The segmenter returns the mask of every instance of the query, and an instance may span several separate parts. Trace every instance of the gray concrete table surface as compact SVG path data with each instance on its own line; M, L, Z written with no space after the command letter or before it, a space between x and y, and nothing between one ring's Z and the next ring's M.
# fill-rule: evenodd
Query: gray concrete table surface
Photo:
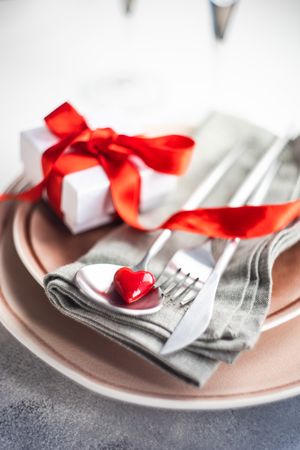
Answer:
M299 431L300 427L300 397L261 406L235 410L213 411L175 411L152 409L119 402L102 397L83 388L52 369L33 355L0 326L0 448L4 450L78 449L83 450L160 450L164 449L211 450L228 450L287 450L300 449Z

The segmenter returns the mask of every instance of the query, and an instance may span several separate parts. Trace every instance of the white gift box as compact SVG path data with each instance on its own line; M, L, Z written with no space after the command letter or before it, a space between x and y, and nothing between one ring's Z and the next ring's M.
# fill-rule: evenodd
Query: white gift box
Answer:
M64 222L74 235L111 222L115 219L114 209L111 198L109 186L109 181L104 171L101 166L96 166L66 175L63 179L61 197L61 208ZM42 170L41 159L43 152L58 141L58 138L54 135L44 126L34 129L21 132L21 156L24 166L25 175L28 181L33 184L37 184L42 178ZM135 156L134 161L139 170L141 178L141 211L146 211L160 204L164 198L175 186L177 180L177 176L164 174L156 172L148 167L139 159Z

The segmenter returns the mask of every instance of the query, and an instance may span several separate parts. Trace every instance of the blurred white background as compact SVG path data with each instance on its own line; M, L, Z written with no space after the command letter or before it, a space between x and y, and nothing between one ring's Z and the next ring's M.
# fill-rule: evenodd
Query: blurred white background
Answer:
M85 114L90 105L96 106L92 90L102 86L104 104L108 101L104 91L108 77L128 71L148 80L148 88L153 83L153 92L146 87L144 107L136 111L117 110L117 104L101 106L99 126L123 122L125 128L171 123L193 124L214 108L240 115L278 132L282 131L292 117L300 126L300 25L300 0L240 0L222 48L214 42L208 0L136 0L133 15L127 18L123 15L121 0L0 0L0 190L21 170L18 147L19 130L34 127L49 112L65 100L71 100Z

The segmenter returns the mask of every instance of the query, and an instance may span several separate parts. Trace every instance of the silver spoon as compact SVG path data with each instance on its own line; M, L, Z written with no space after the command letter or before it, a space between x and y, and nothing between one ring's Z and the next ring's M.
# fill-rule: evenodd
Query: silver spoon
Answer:
M113 281L116 271L125 266L114 264L101 263L83 266L75 275L75 281L80 290L87 296L99 305L116 312L134 316L148 315L156 312L161 308L163 300L159 287L155 287L143 298L130 304L126 304L114 289L113 285ZM219 181L247 148L246 144L237 143L226 155L221 161L200 183L194 192L183 206L184 210L196 208L208 195ZM172 234L171 230L166 229L161 232L147 251L141 261L130 268L134 271L146 271L151 260L161 250Z

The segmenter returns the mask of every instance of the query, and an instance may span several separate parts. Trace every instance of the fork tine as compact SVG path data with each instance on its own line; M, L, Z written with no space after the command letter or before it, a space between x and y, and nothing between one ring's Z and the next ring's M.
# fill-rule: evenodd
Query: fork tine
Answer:
M192 281L188 286L187 285L183 291L178 290L180 291L174 296L173 295L173 300L176 300L180 298L181 297L185 298L194 286L200 281L199 278L193 279L192 277Z
M163 283L159 284L158 283L158 287L164 291L165 291L176 278L180 273L181 272L181 268L178 268L175 273L165 280ZM164 274L163 272L159 278L158 281Z
M185 298L181 300L180 305L183 306L184 306L193 301L196 297L198 293L199 292L194 292L192 296L190 297L186 296Z
M166 291L165 292L168 296L172 296L172 294L182 287L186 282L190 276L190 273L186 274L182 274L184 275L182 279L178 281L175 285Z

